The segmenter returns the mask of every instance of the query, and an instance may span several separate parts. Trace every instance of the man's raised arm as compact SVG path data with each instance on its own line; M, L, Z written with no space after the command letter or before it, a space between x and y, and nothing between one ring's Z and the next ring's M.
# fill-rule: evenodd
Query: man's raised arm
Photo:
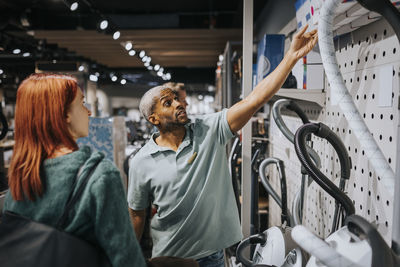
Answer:
M239 130L247 123L257 110L261 108L264 104L270 100L275 93L279 90L297 61L306 55L315 45L318 39L316 30L305 33L305 32L309 25L307 25L297 33L296 33L292 41L290 48L276 69L260 82L248 96L228 109L227 118L228 123L232 132L235 132Z

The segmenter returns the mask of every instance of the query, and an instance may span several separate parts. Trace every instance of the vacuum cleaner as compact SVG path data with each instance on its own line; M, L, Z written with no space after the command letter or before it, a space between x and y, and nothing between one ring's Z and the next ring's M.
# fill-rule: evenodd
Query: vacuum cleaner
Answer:
M332 234L324 241L312 233L305 227L300 225L293 228L292 233L292 237L300 247L312 255L306 266L309 267L345 267L349 266L360 267L376 267L380 266L391 267L400 266L400 259L386 243L375 227L363 218L354 214L355 211L354 206L350 199L323 174L313 163L306 149L305 144L307 136L312 133L327 140L334 148L338 155L341 167L341 176L347 176L350 172L350 161L346 149L341 141L329 127L321 123L311 123L303 126L298 129L295 136L295 150L300 160L312 178L326 191L336 200L343 209L342 220L344 226Z

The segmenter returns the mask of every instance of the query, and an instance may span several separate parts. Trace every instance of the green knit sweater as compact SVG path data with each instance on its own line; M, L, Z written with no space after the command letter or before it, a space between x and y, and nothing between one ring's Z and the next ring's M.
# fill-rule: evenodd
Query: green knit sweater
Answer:
M75 205L74 212L71 212L65 231L102 247L108 256L113 266L145 266L145 262L140 248L135 236L128 212L128 207L119 172L111 161L104 159L104 155L99 152L92 153L89 147L85 146L79 150L66 155L51 159L46 159L43 164L44 175L42 179L44 186L44 194L33 202L28 200L22 201L14 201L9 193L6 197L4 210L9 210L42 223L54 226L62 214L68 197L71 191L74 180L82 164L82 174L89 171L91 167L98 159L102 159L88 182L80 199Z

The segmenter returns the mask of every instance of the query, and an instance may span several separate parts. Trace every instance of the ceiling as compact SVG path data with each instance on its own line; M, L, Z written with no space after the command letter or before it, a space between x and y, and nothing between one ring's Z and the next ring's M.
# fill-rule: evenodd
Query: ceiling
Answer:
M129 56L124 47L125 43L129 41L132 42L137 53L142 50L146 51L146 54L151 57L154 64L158 64L164 67L187 67L191 68L202 67L215 67L218 60L219 54L223 53L224 48L227 41L240 41L242 37L242 29L156 29L154 30L121 30L121 38L117 41L113 40L109 35L101 34L94 30L38 30L34 31L34 37L40 39L46 39L48 43L54 43L61 47L65 48L78 54L111 68L138 68L143 67L143 63L138 56Z
M148 1L116 0L78 0L79 6L76 11L71 11L69 7L73 0L0 0L0 68L6 66L16 72L32 72L36 61L65 61L88 62L90 66L99 66L110 71L137 72L148 72L138 54L142 49L151 59L151 66L157 64L181 78L180 71L184 70L185 76L190 76L194 82L212 82L219 55L223 52L227 41L240 41L242 37L242 16L243 0L218 0L196 1L173 0L165 1L160 0ZM11 53L9 48L22 43L26 50L35 49L27 59ZM268 0L254 0L254 17L255 21L267 3ZM129 56L123 45L130 41L137 53L133 56ZM106 18L109 22L108 30L99 30L99 22ZM117 40L113 40L112 33L117 30L121 31L121 37ZM206 73L198 70L207 70L207 78L196 73Z

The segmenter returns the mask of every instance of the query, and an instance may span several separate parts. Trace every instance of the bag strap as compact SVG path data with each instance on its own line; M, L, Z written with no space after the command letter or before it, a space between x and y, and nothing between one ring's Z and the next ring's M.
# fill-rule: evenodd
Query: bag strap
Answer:
M74 190L72 190L69 196L63 213L56 225L57 230L58 229L62 229L68 218L69 212L78 200L82 194L88 181L94 172L99 163L101 162L102 158L100 158L95 162L91 168L87 173L86 177L81 177L85 175L80 175L81 171L78 171L77 177L78 176L79 176L75 181L72 187L74 189L76 186L79 180L83 180L76 192L77 193L73 194Z

